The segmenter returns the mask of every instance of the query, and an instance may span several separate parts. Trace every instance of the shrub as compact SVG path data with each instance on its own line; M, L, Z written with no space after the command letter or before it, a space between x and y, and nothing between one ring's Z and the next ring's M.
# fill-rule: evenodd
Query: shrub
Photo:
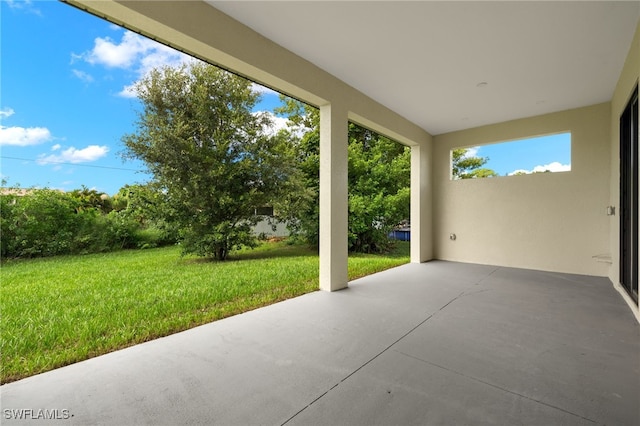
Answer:
M152 228L140 229L137 230L134 235L135 239L136 247L141 249L154 248L163 245L165 238L165 233L162 229L151 227Z
M112 249L119 249L132 248L136 247L136 240L135 233L139 230L140 226L134 219L121 213L121 212L112 211L107 215L103 217L106 224L111 242Z
M48 256L70 252L74 234L81 226L81 218L75 213L76 203L73 199L64 193L48 189L40 189L23 196L2 195L3 237L3 257L25 257Z
M16 214L16 210L15 206L17 197L12 194L0 194L0 256L5 259L11 253L15 251L16 232L15 218Z
M65 254L84 254L110 251L119 249L156 247L175 243L177 239L177 229L170 222L157 218L140 223L129 209L105 213L103 206L92 207L78 197L77 192L68 193L47 189L33 189L24 194L8 193L0 194L0 237L2 258L35 257Z

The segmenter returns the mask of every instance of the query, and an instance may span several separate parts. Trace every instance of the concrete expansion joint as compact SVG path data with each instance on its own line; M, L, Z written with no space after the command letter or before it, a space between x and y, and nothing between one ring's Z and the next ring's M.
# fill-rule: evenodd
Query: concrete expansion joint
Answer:
M501 267L495 267L492 271L485 276L478 280L474 285L479 285L494 275L497 271L501 269Z
M452 303L464 295L466 291L464 291L454 297L442 306L434 313L430 314L424 319L378 353L357 368L332 386L309 403L281 424L283 426L291 421L296 417L337 387L382 355L391 349L395 345L404 339Z
M415 356L397 349L393 349L396 345L434 317L443 311L452 304L462 298L467 296L490 291L490 289L482 289L477 287L487 280L498 271L501 267L495 267L493 270L475 282L471 283L467 288L435 310L406 332L397 339L347 375L331 386L308 404L281 424L284 425L295 419L299 415L318 401L322 399L331 392L386 352L391 351L405 357L410 358L464 378L495 389L501 392L512 395L569 415L587 422L595 424L599 422L573 411L552 404L480 378L446 366L438 364L423 358Z
M393 351L401 355L418 361L443 370L456 375L499 390L533 402L565 413L574 416L592 423L598 423L597 421L573 412L526 395L481 379L456 370L407 353L401 351L395 350Z
M488 288L480 289L472 289L475 287L480 285L489 278L496 272L501 268L496 266L491 272L477 281L471 284L470 288L464 291L457 297L453 300L448 303L445 307L449 304L461 297L465 296L476 295L485 292L492 291Z

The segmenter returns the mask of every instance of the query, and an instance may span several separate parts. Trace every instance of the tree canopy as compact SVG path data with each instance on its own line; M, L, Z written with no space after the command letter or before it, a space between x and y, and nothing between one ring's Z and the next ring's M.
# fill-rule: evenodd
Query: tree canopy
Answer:
M269 130L272 124L269 115L251 112L260 98L249 81L212 66L196 62L176 68L167 67L153 70L135 86L135 91L143 106L138 116L136 131L123 137L123 142L126 147L125 157L140 159L146 164L157 186L165 193L174 218L179 225L181 242L184 252L225 260L231 250L244 246L255 246L256 242L251 227L258 220L254 213L256 208L271 204L290 193L291 186L299 172L296 166L295 149L285 134L273 135Z
M382 252L388 249L390 244L388 234L393 227L409 217L410 187L410 149L357 125L349 123L348 172L349 213L348 224L349 250L361 252ZM311 194L307 203L299 207L297 224L299 232L304 235L310 243L317 244L319 235L319 113L317 109L291 99L283 99L283 106L276 111L287 116L290 124L297 134L302 134L298 141L299 153L299 166L304 175L304 184Z
M452 150L452 175L454 179L468 179L492 177L499 176L494 170L482 167L487 163L489 159L488 157L469 156L468 154L469 150L464 148L461 148Z

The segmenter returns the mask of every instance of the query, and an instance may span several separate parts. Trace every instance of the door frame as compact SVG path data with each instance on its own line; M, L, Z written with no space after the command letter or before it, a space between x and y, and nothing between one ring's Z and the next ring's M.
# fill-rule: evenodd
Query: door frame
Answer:
M636 303L638 303L638 207L639 201L638 172L640 158L638 154L638 86L636 86L620 117L620 266L620 283Z

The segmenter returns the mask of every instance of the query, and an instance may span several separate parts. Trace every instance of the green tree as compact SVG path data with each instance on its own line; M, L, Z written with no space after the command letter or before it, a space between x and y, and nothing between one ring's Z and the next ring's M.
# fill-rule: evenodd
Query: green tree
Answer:
M90 189L83 185L82 185L80 189L74 189L69 193L71 197L77 199L79 203L78 211L82 211L92 209L99 211L106 214L112 210L112 203L110 198L106 193L99 192L95 189Z
M285 195L297 172L293 149L286 137L269 135L268 130L272 123L267 115L251 113L259 98L259 94L253 91L249 81L206 64L193 63L177 68L166 67L154 70L136 85L136 94L144 106L139 115L136 132L122 137L126 148L125 157L138 158L145 162L157 185L166 195L180 229L183 251L224 260L231 250L244 246L255 246L256 240L251 227L257 221L253 209L269 204Z
M179 230L177 225L175 209L170 205L167 195L154 182L143 184L124 185L112 198L112 203L114 210L110 215L115 225L121 225L117 228L124 242L128 237L138 246L152 247L160 245L176 244L178 238Z
M349 242L351 251L373 253L388 251L390 244L388 234L398 223L409 217L410 197L410 149L365 129L350 123L349 162Z
M482 167L488 162L489 158L487 157L468 156L468 149L461 148L452 150L452 175L454 179L466 179L494 177L499 175L494 170Z
M141 226L146 227L151 226L156 222L161 220L170 221L173 215L173 211L168 202L168 198L154 182L150 182L145 184L140 184L124 185L112 198L112 205L117 212L132 219Z
M389 248L388 232L397 224L408 217L410 196L410 150L403 146L351 122L349 126L348 169L349 212L348 227L349 247L350 251L367 252L382 252ZM310 192L310 201L298 210L297 231L303 234L311 244L317 244L319 233L319 110L294 100L283 98L283 106L276 111L289 117L290 125L295 133L300 135L297 145L299 149L298 156L299 166L304 176L304 184Z
M299 185L297 193L302 195L297 197L295 203L284 206L279 211L282 219L286 222L293 235L302 235L311 245L319 245L319 149L320 139L319 126L320 118L318 109L293 99L281 96L282 106L277 108L275 112L288 117L288 125L290 129L290 137L296 150L295 153L297 165L300 175L297 181Z

